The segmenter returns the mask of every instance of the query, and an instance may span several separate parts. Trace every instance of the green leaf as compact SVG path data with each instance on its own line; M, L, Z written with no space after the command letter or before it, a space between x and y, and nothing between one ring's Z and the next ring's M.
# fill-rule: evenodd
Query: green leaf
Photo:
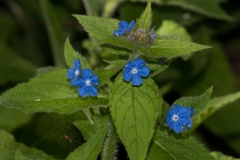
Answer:
M240 160L240 158L234 158L230 156L224 155L223 153L217 152L211 152L210 154L217 160Z
M146 66L148 66L151 71L150 73L150 77L152 77L163 71L169 67L166 65L155 64L147 63Z
M128 153L128 156L133 160L144 160L147 152L150 141L154 132L154 127L157 119L158 113L158 107L162 105L162 99L159 98L158 88L152 79L148 78L143 80L143 84L138 87L133 87L131 83L124 82L122 78L122 73L116 79L111 89L110 102L110 108L112 117L116 127L118 133Z
M15 158L18 160L25 158L24 160L26 159L45 160L52 160L55 159L47 155L43 152L39 150L33 148L29 148L24 145L20 143L17 143L12 135L3 130L0 130L0 159L3 160L15 160ZM18 152L24 153L20 157ZM21 157L23 156L24 154L24 157ZM15 154L16 152L16 156Z
M28 115L24 114L19 110L13 109L7 109L0 106L0 128L5 130L9 132L10 132L16 129L30 121L32 115Z
M119 37L113 36L113 34L114 30L118 29L118 25L119 21L115 19L104 18L87 16L81 15L73 15L81 24L88 33L91 38L98 41L99 43L103 44L105 43L117 46L118 47L124 48L132 50L134 48L133 44L131 44L127 37Z
M137 22L138 27L144 29L150 29L152 21L152 15L151 4L149 1L146 8L140 17Z
M160 36L175 35L180 35L183 40L187 41L191 41L191 38L186 29L182 26L171 20L164 20L162 23L161 27L158 30L157 28L156 34Z
M113 37L113 34L114 30L118 29L118 24L119 20L115 19L103 18L98 17L94 17L82 15L73 15L81 24L85 30L86 31L87 31L89 35L92 39L99 40L109 37Z
M100 133L96 135L91 139L89 140L84 144L73 151L66 159L67 160L74 160L78 159L85 160L92 160L97 159L97 157L100 152L103 145L103 143L107 130L108 127L105 127Z
M45 112L54 112L62 114L67 114L91 107L104 105L108 105L108 100L103 98L97 98L99 97L91 98L93 97L83 98L79 97L78 93L77 93L76 89L70 87L69 83L66 77L67 73L66 69L55 71L47 74L38 76L38 77L31 79L28 83L24 83L17 86L1 95L0 100L0 104L6 107L22 109L24 113Z
M77 115L77 120L72 123L81 131L81 132L85 140L88 140L96 134L96 131L93 124L92 124L87 115L84 111L85 110L81 111L80 111L76 113Z
M210 88L205 92L202 95L193 97L184 97L179 99L174 102L174 104L178 104L182 106L188 107L192 106L194 109L194 113L193 117L198 116L198 114L202 111L209 100L211 96L212 91L212 87Z
M198 51L209 48L212 48L209 46L196 44L196 43L189 42L180 40L170 39L161 39L157 38L154 42L150 49L150 56L155 57L162 57L171 58L185 55Z
M200 111L197 115L193 117L193 126L191 127L189 132L191 132L197 127L205 120L211 115L216 112L216 111L229 104L239 99L240 99L240 92L237 92L237 93L226 95L228 96L223 96L214 98L208 101L208 103L206 104L204 109Z
M59 19L56 14L49 0L40 0L40 5L42 10L45 23L48 33L52 49L54 61L55 65L60 65L64 64L64 58L62 49L63 41L64 41L63 38L61 25Z
M105 139L104 146L103 144L102 154L101 156L102 160L112 160L116 159L115 156L117 152L117 148L118 136L116 131L113 125L113 123L110 123L110 124L107 135Z
M64 51L64 55L66 63L67 64L69 68L73 68L74 60L79 59L81 63L81 69L91 68L88 62L85 57L84 57L80 54L75 51L72 47L70 43L69 38L67 38L65 44Z
M127 55L131 54L131 50L126 49L110 45L102 45L102 46L104 49L104 51L109 52L113 54L122 55Z
M198 0L170 0L166 3L169 5L174 5L179 6L183 8L188 9L192 11L197 12L210 17L223 20L232 20L232 18L223 10L222 10L216 2L212 0L204 0L206 1Z
M30 62L18 56L19 55L12 50L3 46L0 46L0 61L1 59L0 68L0 76L1 74L0 82L0 86L4 85L8 83L15 83L19 82L26 81L31 77L35 75L36 70L36 66L34 65Z
M184 137L178 137L171 135L166 131L162 130L158 128L155 134L152 145L151 146L149 151L148 160L157 160L161 159L174 160L212 160L214 159L210 154L208 150L203 147L203 145L198 142L192 137L188 137L182 138Z
M162 110L161 109L161 114L158 115L160 115L160 119L159 119L161 124L163 124L163 126L166 122L166 118L167 112L170 108L169 104L167 102L163 101Z
M99 86L100 86L107 83L109 80L110 82L110 78L118 71L116 70L106 70L97 68L94 70L94 74L95 72L96 74L99 78L99 84L100 82Z

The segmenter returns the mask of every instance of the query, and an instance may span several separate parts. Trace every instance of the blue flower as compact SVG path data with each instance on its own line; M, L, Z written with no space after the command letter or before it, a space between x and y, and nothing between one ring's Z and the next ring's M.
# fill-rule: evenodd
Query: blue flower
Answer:
M126 64L123 75L123 79L128 82L132 80L132 85L134 85L138 86L142 84L142 78L140 77L147 77L149 75L150 71L148 67L146 66L145 65L145 61L138 58L137 58L132 62L130 61Z
M178 133L182 132L182 130L184 127L187 131L192 125L192 121L191 118L193 115L194 111L193 107L188 108L186 107L181 106L177 104L174 104L173 108L170 109L167 113L166 121L169 128L174 130L177 134Z
M135 21L131 21L129 25L128 22L124 21L120 21L118 24L118 28L120 29L115 30L113 34L115 36L122 36L126 34L126 33L131 31L133 28L135 24Z
M74 61L74 68L72 68L74 69L70 68L68 70L67 78L69 79L72 79L70 83L70 85L74 85L74 83L77 79L79 76L81 72L80 59L79 61L78 59Z
M98 92L98 90L94 87L99 84L98 77L99 76L93 75L92 74L92 70L88 69L84 69L82 72L82 78L79 79L75 81L74 85L77 86L79 86L78 92L81 97L85 97L89 95L90 94L92 96L97 96Z
M156 39L156 34L154 30L152 30L151 37L152 39Z

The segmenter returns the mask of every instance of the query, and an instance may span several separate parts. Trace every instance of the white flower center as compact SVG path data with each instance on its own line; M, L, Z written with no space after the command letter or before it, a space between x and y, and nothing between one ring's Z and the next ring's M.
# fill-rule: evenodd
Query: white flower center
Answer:
M90 86L91 85L91 81L90 80L86 80L86 82L85 82L87 86Z
M132 74L135 74L139 71L135 68L133 68L131 71Z
M172 116L172 120L175 121L179 120L178 119L178 114L177 116L176 114Z
M79 74L79 71L77 69L75 72L75 73L76 78Z

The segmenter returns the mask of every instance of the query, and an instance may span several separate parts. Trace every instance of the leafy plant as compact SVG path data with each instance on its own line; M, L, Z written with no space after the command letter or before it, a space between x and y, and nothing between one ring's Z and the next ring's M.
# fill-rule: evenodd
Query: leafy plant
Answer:
M88 46L87 50L93 50L101 45L101 50L110 55L111 59L103 59L105 65L93 67L87 58L73 49L68 38L65 42L64 51L64 56L59 55L61 42L61 38L56 39L60 28L54 30L52 22L47 15L51 13L51 5L46 1L40 1L44 13L44 17L50 37L54 57L54 63L61 66L65 57L65 67L41 68L37 76L24 83L20 84L0 95L0 105L9 108L21 109L26 114L42 112L52 115L53 113L64 119L81 131L81 136L84 143L79 145L73 152L69 152L65 159L69 160L82 159L91 160L100 158L106 160L118 158L118 146L123 145L130 160L156 159L201 160L224 158L223 154L210 151L192 135L196 128L215 112L227 104L240 98L239 92L228 95L210 99L213 89L210 84L207 91L198 96L192 96L179 98L169 105L162 95L165 89L159 86L154 78L171 66L178 57L187 60L192 56L194 52L201 51L200 55L212 46L194 43L185 28L173 21L165 20L160 28L155 31L152 25L153 15L151 3L149 2L140 17L134 21L129 22L114 19L73 14L93 41L99 43L92 47ZM29 148L22 144L15 142L14 138L4 130L0 130L0 157L7 159L56 159L60 157L48 155L37 149ZM156 3L176 5L213 17L226 20L232 20L229 16L214 5L214 12L197 1L192 2L172 0L167 2L156 1ZM166 77L180 79L178 73L173 69ZM96 11L92 12L93 6L88 6L88 13L96 15ZM24 65L19 72L28 74L32 70L24 70ZM170 86L175 86L172 80L164 87ZM183 37L167 36L170 34L179 34ZM65 134L71 143L77 142ZM26 68L35 68L30 64L26 63ZM91 5L87 1L83 1L85 5ZM198 68L192 74L200 72ZM30 117L23 117L27 122Z

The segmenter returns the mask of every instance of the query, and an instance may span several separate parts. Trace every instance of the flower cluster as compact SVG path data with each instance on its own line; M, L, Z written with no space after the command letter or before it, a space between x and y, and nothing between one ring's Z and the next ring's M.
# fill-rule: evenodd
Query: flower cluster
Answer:
M90 93L90 96L97 96L98 92L98 90L94 87L97 86L99 84L98 77L99 76L93 75L92 74L92 70L88 69L84 69L82 72L81 69L80 60L75 60L74 63L74 68L69 68L68 71L67 78L70 79L71 79L70 85L76 87L80 87L78 90L79 95L82 97L87 97Z
M132 79L132 85L138 86L142 84L142 78L140 77L147 77L149 75L150 71L148 67L146 66L145 65L145 61L138 58L135 58L133 62L131 61L129 61L126 65L124 69L123 75L123 79L128 82L130 82Z
M131 21L129 25L128 22L124 21L120 21L118 24L118 29L114 31L113 35L116 36L122 36L129 32L134 28L135 22L136 21Z
M186 131L192 126L192 122L191 117L193 116L194 112L193 106L188 108L183 106L177 105L179 104L174 104L174 105L167 113L166 121L169 128L174 130L177 134L178 133L182 132L182 129L185 129Z

